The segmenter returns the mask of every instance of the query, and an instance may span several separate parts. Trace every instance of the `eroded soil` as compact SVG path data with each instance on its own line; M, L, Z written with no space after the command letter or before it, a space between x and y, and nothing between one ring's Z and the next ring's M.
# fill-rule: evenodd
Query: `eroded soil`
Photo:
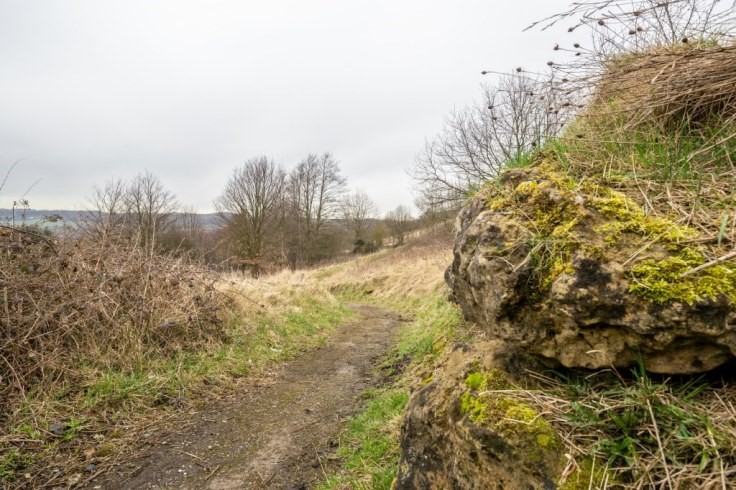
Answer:
M275 372L270 385L245 389L230 401L213 405L196 414L198 421L180 433L171 434L152 447L136 461L93 485L104 489L205 489L218 490L262 488L310 488L323 479L325 467L334 456L335 441L346 420L361 408L360 394L372 383L371 371L391 346L399 319L397 315L370 306L354 306L360 315L357 320L338 328L327 345L307 353L282 366Z

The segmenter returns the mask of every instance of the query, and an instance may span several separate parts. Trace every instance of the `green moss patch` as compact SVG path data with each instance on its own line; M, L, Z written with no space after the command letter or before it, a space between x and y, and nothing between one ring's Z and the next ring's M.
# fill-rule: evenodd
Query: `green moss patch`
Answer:
M705 256L689 248L685 248L677 255L660 261L650 260L642 261L632 268L630 274L631 284L630 291L643 297L654 303L680 302L690 304L705 300L716 300L720 297L725 297L732 302L736 302L736 268L733 264L725 263L712 266L694 274L682 278L682 274L706 262Z
M494 251L500 256L508 255L516 250L520 245L529 250L529 265L534 274L531 295L548 290L555 278L567 270L573 253L583 245L576 237L575 231L585 211L580 205L575 183L562 174L553 164L544 161L545 156L540 154L537 165L527 169L516 169L505 174L497 181L489 184L477 195L485 200L488 209L506 213L513 213L528 229L530 238L524 243L511 244L503 250Z
M473 372L467 376L465 382L466 386L472 390L478 391L497 390L509 388L509 384L505 374L500 369L494 369L486 372Z
M557 448L560 444L558 436L552 427L534 407L502 391L513 389L502 371L494 369L486 372L473 372L466 377L465 383L469 390L463 394L460 400L460 406L462 413L467 415L474 423L485 426L500 433L520 447L523 447L531 462L540 462L544 457L544 450Z
M34 459L33 455L13 449L9 449L0 456L0 481L12 480L22 471L26 468L31 465Z
M573 468L571 473L565 477L559 486L557 490L587 490L591 488L606 488L606 486L617 482L616 478L613 476L604 463L592 458L587 458Z
M692 239L698 235L697 231L690 227L677 224L670 220L646 214L641 208L624 194L603 186L589 184L584 187L590 195L590 206L611 221L599 226L596 231L605 236L606 243L611 246L615 246L623 233L631 233L666 244L676 244L688 239Z
M562 273L574 273L572 258L577 253L595 260L619 260L622 264L635 257L625 275L631 284L629 292L654 303L678 302L691 304L704 300L716 300L723 297L736 302L736 266L730 263L719 264L683 278L682 274L708 261L699 247L690 243L700 235L695 228L679 224L669 219L648 214L637 204L624 194L592 181L575 182L564 175L559 167L542 157L535 167L510 171L478 193L485 201L489 209L512 214L529 232L529 238L493 251L498 256L508 256L522 247L528 251L527 262L532 274L529 295L531 299L539 299ZM662 260L656 260L641 253L654 245L672 255Z

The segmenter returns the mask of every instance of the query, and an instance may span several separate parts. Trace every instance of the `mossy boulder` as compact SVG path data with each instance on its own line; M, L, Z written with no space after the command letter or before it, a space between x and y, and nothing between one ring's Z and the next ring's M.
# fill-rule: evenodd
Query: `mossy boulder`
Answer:
M403 422L401 440L402 454L395 486L396 490L411 489L502 489L509 490L537 488L556 489L567 463L559 436L540 411L517 395L516 384L510 380L508 372L508 350L502 341L455 346L441 364L441 374L415 392L409 401Z
M713 259L698 247L698 230L649 214L623 194L593 181L574 181L553 165L542 163L530 168L510 170L484 188L459 212L453 262L445 276L466 318L484 328L491 337L504 340L544 359L550 365L592 368L632 366L640 360L652 372L682 374L711 370L736 356L736 265L727 261L688 273Z

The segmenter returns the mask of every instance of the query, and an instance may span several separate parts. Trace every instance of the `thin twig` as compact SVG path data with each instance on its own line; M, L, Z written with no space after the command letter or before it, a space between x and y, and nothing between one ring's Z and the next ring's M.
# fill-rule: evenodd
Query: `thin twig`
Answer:
M662 463L666 476L668 487L672 490L674 489L670 473L669 466L667 462L665 453L664 452L664 448L660 436L658 427L654 413L649 399L646 400L648 410L653 424L655 438L657 442L658 447L662 459Z
M714 266L731 259L736 257L736 249L734 251L696 267L689 270L681 274L679 278L683 278L692 275L705 269Z

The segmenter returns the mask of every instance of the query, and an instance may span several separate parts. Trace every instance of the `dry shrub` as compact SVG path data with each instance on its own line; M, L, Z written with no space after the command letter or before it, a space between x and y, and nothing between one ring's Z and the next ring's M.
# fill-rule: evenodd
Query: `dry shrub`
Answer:
M690 125L712 123L715 117L718 121L731 120L736 114L736 45L690 47L686 45L657 48L642 54L621 56L608 63L606 71L598 85L594 105L614 101L618 109L627 113L629 125L656 124L662 127L678 127L684 122ZM731 138L733 134L721 136Z
M212 286L214 281L204 269L183 259L153 254L140 247L67 240L57 244L32 232L2 229L0 235L0 412L9 414L29 391L43 390L60 381L75 382L81 375L78 370L83 365L105 369L132 370L145 358L169 356L174 353L198 349L223 337L220 312L225 302Z
M736 177L736 45L688 45L655 48L643 53L621 55L610 60L588 107L566 130L558 145L570 171L582 177L598 180L625 193L650 213L691 226L700 232L695 241L709 249L709 260L727 254L736 242L736 195L733 191Z

